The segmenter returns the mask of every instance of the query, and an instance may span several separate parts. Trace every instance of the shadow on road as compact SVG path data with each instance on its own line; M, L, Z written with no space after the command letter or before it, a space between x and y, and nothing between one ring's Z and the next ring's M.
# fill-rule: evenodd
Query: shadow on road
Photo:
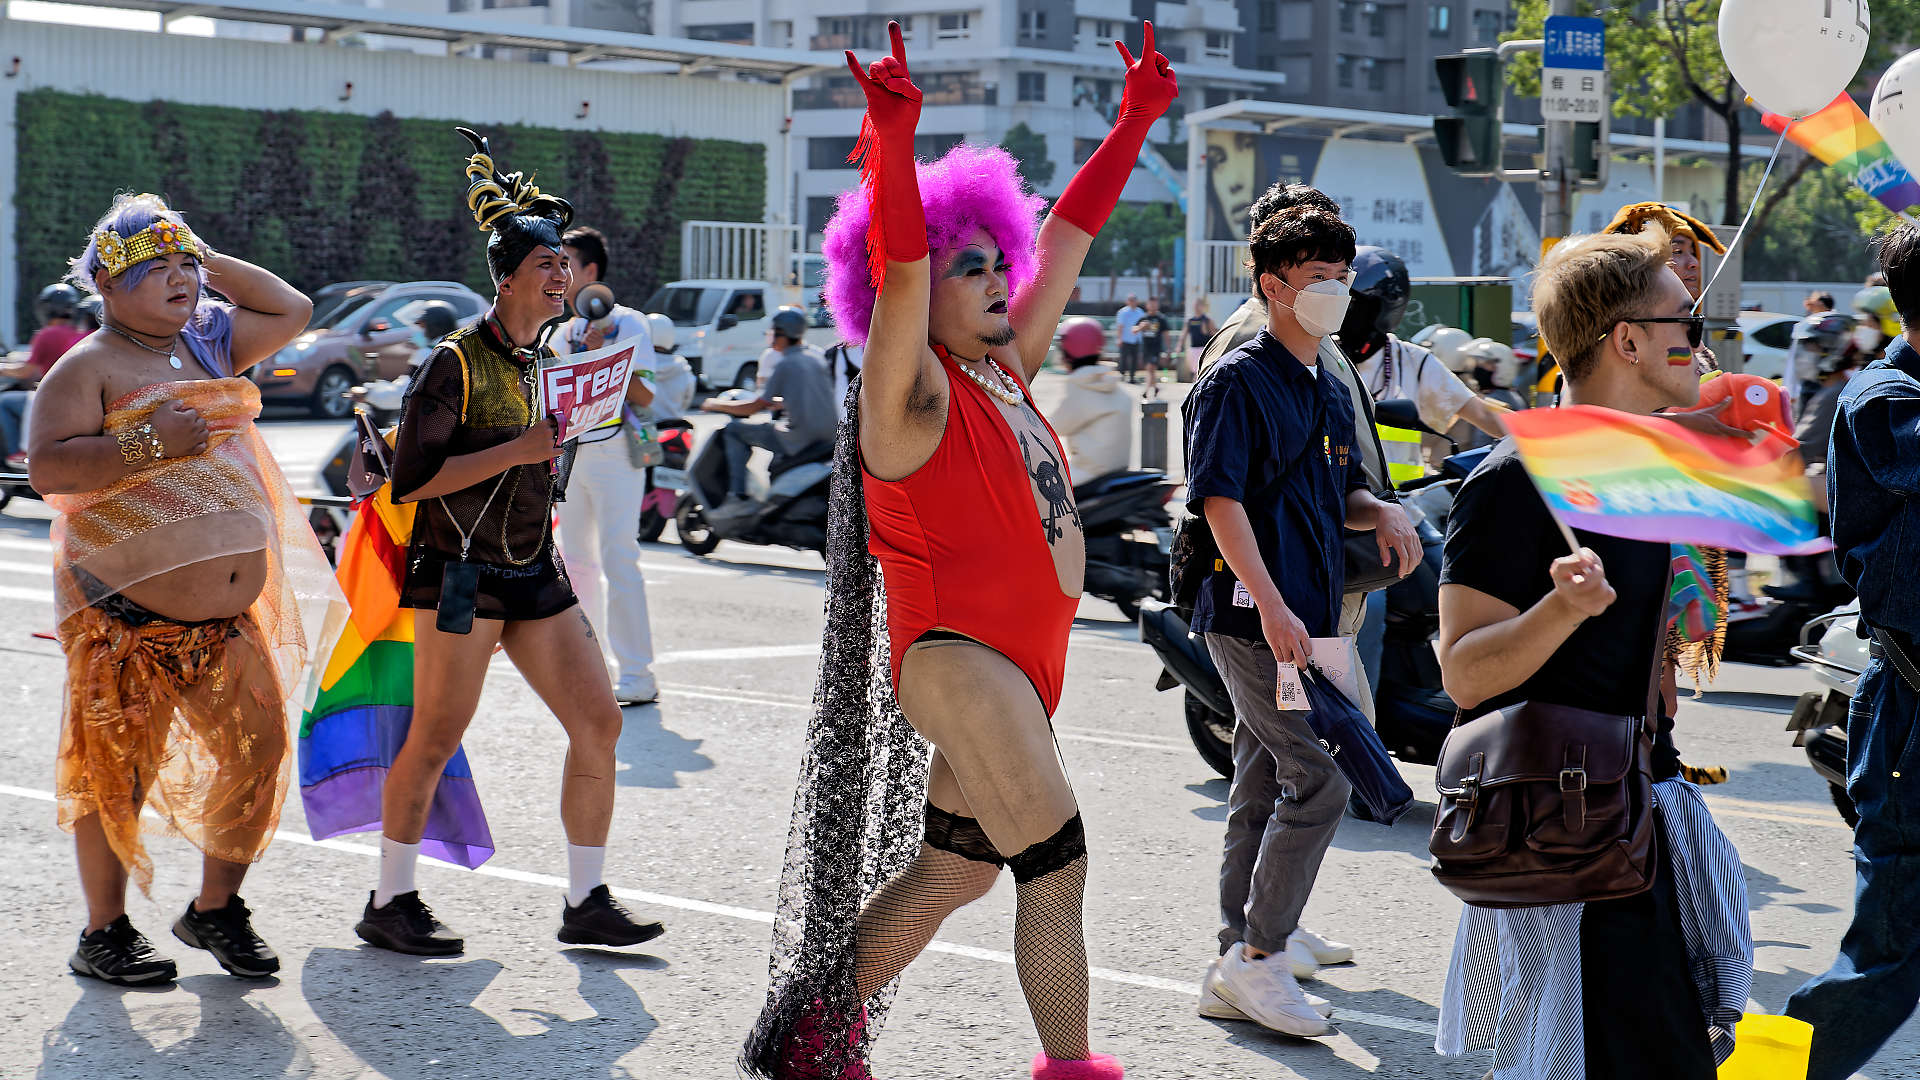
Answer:
M212 1075L234 1062L236 1047L245 1046L245 1076L309 1076L314 1066L295 1034L266 1006L249 999L249 992L278 983L244 981L220 973L185 977L170 987L128 990L89 979L77 979L82 993L63 1019L44 1034L41 1064L34 1075L40 1080L91 1080L106 1076Z
M616 747L616 757L619 767L616 776L620 785L668 789L681 787L679 774L705 771L714 768L713 759L698 751L704 740L687 738L665 727L662 707L655 705L624 708L625 717L621 735Z
M1697 699L1688 694L1681 697L1682 709L1688 701L1697 701L1701 704L1778 714L1784 716L1791 715L1798 701L1798 695L1757 692L1709 691Z
M1409 1019L1419 1025L1437 1024L1437 1010L1432 1004L1391 990L1345 993L1321 983L1313 987L1334 1001L1336 1027L1378 1062L1371 1068L1337 1056L1335 1046L1316 1040L1295 1039L1245 1022L1209 1021L1226 1034L1229 1044L1262 1056L1309 1080L1340 1080L1351 1077L1412 1077L1478 1080L1487 1067L1480 1055L1459 1058L1445 1058L1434 1053L1432 1032L1415 1033L1339 1021L1341 1009Z
M662 968L665 962L647 955L617 955L595 950L572 950L562 954L579 968L579 995L594 1012L576 1020L548 1010L521 1008L507 1010L516 1018L538 1022L543 1030L518 1036L473 1003L504 970L498 961L428 962L375 950L322 948L310 952L300 979L306 1001L322 1025L372 1070L391 1080L557 1076L629 1076L617 1062L645 1041L658 1025L622 972ZM249 1069L250 1076L277 1074Z

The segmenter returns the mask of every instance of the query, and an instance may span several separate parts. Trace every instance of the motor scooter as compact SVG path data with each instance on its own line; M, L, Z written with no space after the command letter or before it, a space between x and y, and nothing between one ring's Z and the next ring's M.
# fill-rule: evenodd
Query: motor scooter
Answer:
M645 468L644 493L638 525L638 539L643 543L656 542L662 535L666 522L673 519L678 501L687 487L686 470L694 445L692 424L684 419L676 418L655 422L656 440L663 453L661 464Z
M1084 593L1113 602L1130 623L1138 619L1141 601L1150 597L1167 598L1169 556L1172 538L1172 520L1166 508L1179 485L1157 470L1122 470L1095 478L1074 488L1075 505L1080 515L1086 555Z
M1800 643L1790 651L1794 659L1807 664L1824 690L1801 694L1786 729L1794 734L1793 746L1804 748L1812 769L1828 783L1832 800L1843 819L1850 825L1858 825L1858 815L1846 789L1849 710L1869 661L1869 639L1861 633L1859 601L1855 600L1828 613L1809 620L1801 630Z
M703 557L714 551L722 540L770 546L782 546L825 553L828 490L832 472L833 444L825 441L791 455L777 455L764 475L750 466L750 504L741 507L728 497L728 471L723 440L717 431L698 447L688 464L685 475L686 485L674 506L673 517L681 544L690 552Z

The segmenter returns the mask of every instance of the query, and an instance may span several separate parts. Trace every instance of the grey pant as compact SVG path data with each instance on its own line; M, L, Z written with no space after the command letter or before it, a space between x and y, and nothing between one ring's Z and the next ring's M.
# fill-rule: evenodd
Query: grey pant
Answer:
M1221 879L1221 951L1240 941L1262 952L1281 952L1298 922L1351 792L1349 784L1314 735L1303 712L1283 711L1276 706L1277 664L1268 645L1226 635L1206 633L1206 645L1227 686L1236 714L1233 756L1235 769L1228 796L1228 819Z
M752 449L760 446L778 455L784 449L779 430L773 422L757 421L736 418L728 423L721 431L724 452L729 474L728 496L745 496L748 491L748 468Z

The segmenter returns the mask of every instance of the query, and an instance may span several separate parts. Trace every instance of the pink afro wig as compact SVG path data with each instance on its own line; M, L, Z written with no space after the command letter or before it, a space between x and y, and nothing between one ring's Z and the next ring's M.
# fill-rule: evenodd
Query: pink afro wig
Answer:
M958 144L937 162L917 162L917 175L927 223L927 246L934 256L965 243L977 228L985 228L1002 249L1009 264L1009 292L1015 292L1033 276L1036 266L1035 240L1044 199L1027 191L1012 157L1005 150ZM868 272L866 241L870 215L865 189L857 187L838 196L836 210L825 229L823 251L827 266L824 294L838 331L849 341L865 345L877 294Z

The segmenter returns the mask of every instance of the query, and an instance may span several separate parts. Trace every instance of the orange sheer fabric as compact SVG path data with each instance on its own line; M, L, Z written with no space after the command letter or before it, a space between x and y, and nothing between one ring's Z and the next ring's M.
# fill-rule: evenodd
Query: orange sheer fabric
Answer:
M286 782L290 699L314 684L305 671L310 653L322 664L346 619L346 603L296 498L253 424L261 409L258 388L245 378L156 383L113 402L106 413L104 433L124 432L176 398L199 412L209 427L208 449L202 454L152 463L99 491L45 497L58 514L53 526L55 610L68 660L68 699L58 767L61 824L66 827L98 808L113 846L144 890L152 872L137 838L142 800L160 812L167 827L216 857L243 862L259 858L277 821ZM161 620L134 627L92 606L129 586L176 568L254 550L267 553L267 583L250 609L239 618L189 626Z

